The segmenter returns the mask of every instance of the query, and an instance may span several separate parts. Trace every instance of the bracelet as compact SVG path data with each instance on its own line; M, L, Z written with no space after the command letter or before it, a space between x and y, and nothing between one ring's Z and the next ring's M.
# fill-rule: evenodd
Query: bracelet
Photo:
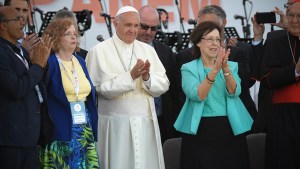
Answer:
M213 84L213 82L211 82L208 80L206 80L208 84Z
M232 74L231 71L227 72L225 73L224 71L223 75L225 76L228 76Z
M208 76L207 74L206 77L206 78L209 83L212 84L216 81L215 80L211 80Z

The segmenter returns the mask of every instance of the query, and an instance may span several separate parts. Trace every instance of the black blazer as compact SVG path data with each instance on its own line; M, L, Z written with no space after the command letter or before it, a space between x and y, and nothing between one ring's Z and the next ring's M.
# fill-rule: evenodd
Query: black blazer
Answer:
M1 38L0 39L0 77L1 81L0 86L0 146L14 146L25 147L37 145L40 129L41 120L40 115L40 104L38 99L36 90L33 88L42 80L44 71L43 68L36 64L30 66L29 70L27 70L23 63L9 46L7 41ZM24 53L28 61L28 55L26 51Z
M166 74L170 82L170 86L168 91L162 95L161 94L162 110L162 115L164 118L166 126L165 125L167 132L167 138L172 138L176 136L176 132L173 126L174 123L177 117L179 109L178 104L178 96L176 92L177 87L176 83L175 74L175 60L174 55L170 47L154 39L153 44L154 48L157 53L159 58L163 65L166 71Z
M253 119L257 118L256 117L257 111L256 106L250 94L250 92L249 88L250 88L255 84L256 80L252 79L251 78L253 61L254 57L253 51L251 45L243 42L238 42L236 46L231 48L231 52L229 56L229 60L232 61L237 62L239 70L238 69L238 74L241 79L241 88L242 90L240 96L239 96L245 106Z

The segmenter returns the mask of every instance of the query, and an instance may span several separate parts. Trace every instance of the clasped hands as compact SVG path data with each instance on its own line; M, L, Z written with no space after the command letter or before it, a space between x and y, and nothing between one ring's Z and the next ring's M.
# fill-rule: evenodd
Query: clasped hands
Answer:
M219 51L218 55L216 59L215 64L213 68L213 70L216 74L222 69L224 73L228 73L230 71L229 68L228 63L227 65L228 59L228 57L230 53L230 49L229 48L226 52L225 49L226 48L221 47Z
M150 63L147 59L145 62L141 59L137 59L137 62L130 72L132 79L134 80L140 77L141 76L144 81L147 81L150 77L150 73L149 75L150 69Z

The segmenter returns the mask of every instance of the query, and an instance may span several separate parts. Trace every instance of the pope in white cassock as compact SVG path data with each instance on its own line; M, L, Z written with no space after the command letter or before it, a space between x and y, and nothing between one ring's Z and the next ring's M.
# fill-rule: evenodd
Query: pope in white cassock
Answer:
M139 13L134 7L126 6L119 9L115 17L114 24L117 33L112 37L94 46L88 53L86 61L90 76L96 89L98 96L98 112L99 116L98 127L98 150L100 159L101 169L165 169L160 137L160 134L155 110L154 97L159 96L168 90L169 86L169 81L165 73L165 70L156 53L153 47L145 43L136 40L140 21Z

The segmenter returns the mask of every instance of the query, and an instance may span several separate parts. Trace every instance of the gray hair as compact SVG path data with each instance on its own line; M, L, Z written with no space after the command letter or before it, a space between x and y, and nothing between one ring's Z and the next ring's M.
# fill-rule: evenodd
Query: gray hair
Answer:
M118 23L119 23L121 19L121 15L119 15L115 17L115 21Z
M222 18L222 19L226 19L227 16L226 13L223 8L217 5L211 5L211 7L213 7L218 10Z
M213 14L217 15L218 18L221 26L223 24L222 20L223 18L221 12L219 10L212 6L206 6L204 7L200 10L198 14L198 18L208 14Z
M53 17L54 18L52 18L54 22L54 20L63 19L69 19L69 18L74 20L75 25L76 24L75 26L77 26L77 19L73 12L68 10L63 9L63 10L58 11Z

